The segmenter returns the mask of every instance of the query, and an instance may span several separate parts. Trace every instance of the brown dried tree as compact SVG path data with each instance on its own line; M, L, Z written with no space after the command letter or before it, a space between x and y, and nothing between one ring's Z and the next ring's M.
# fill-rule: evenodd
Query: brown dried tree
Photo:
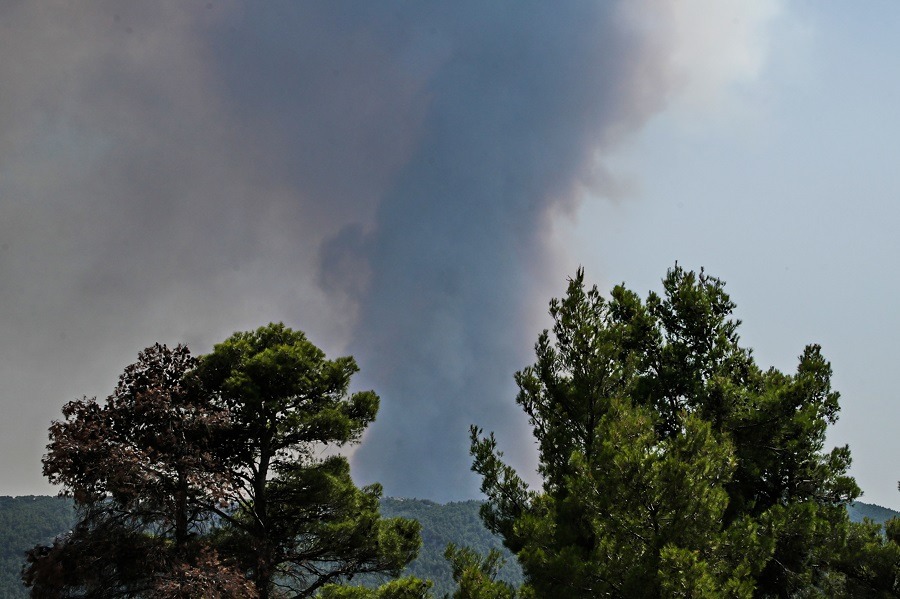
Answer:
M139 353L138 361L125 369L113 394L102 404L88 397L68 403L63 410L64 420L52 423L48 451L44 459L44 474L74 499L80 518L75 528L48 547L38 547L30 551L23 578L34 596L87 597L149 596L162 590L175 572L193 573L213 588L235 588L244 578L210 550L203 534L212 525L209 506L224 499L231 485L231 474L218 460L214 445L221 431L229 425L228 412L212 403L209 396L189 376L197 364L185 346L170 348L157 344Z

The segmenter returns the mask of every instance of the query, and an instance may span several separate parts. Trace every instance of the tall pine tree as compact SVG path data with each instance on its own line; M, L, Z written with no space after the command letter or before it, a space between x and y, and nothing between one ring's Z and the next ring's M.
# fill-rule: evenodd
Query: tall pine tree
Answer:
M563 299L551 301L552 335L546 330L536 343L537 362L515 376L520 390L517 400L530 419L538 446L543 488L532 491L503 460L493 437L472 428L473 467L483 478L482 488L489 499L482 512L485 522L518 557L527 578L527 591L542 596L591 597L786 597L838 593L846 581L838 560L848 531L845 505L860 493L847 471L851 459L846 446L823 453L826 427L837 419L838 395L830 386L831 368L816 345L805 348L794 374L758 368L749 349L740 346L732 303L720 279L674 267L663 280L663 295L651 293L646 300L620 285L607 298L586 285L580 269Z

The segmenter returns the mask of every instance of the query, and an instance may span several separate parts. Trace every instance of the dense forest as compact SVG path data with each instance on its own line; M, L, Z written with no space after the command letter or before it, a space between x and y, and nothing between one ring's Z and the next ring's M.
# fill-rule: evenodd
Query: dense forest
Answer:
M480 501L455 502L440 504L426 500L388 498L382 501L382 514L386 517L399 517L415 519L422 524L422 545L418 557L406 567L403 574L433 581L433 590L438 597L451 593L455 587L450 564L443 555L449 543L470 548L483 556L494 550L502 552L505 563L500 569L499 578L518 586L523 582L522 573L513 555L503 547L501 539L486 529L479 516Z
M21 579L21 572L24 565L25 552L38 544L49 544L55 537L68 531L76 521L76 517L71 500L66 498L39 496L5 497L0 497L0 599L16 599L28 596Z

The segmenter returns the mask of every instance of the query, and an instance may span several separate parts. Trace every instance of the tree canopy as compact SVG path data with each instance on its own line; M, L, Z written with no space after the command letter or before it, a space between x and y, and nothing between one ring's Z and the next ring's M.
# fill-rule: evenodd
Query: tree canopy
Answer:
M663 292L645 298L619 285L606 297L586 286L582 269L570 282L565 298L550 301L553 329L538 336L535 363L516 374L517 402L528 415L538 447L541 488L532 490L505 461L494 437L472 427L470 449L488 501L479 509L483 521L517 557L526 582L518 589L501 577L503 556L492 548L486 555L450 544L445 553L456 587L449 596L469 599L521 597L702 598L886 597L900 595L900 521L850 523L846 509L861 492L848 474L851 454L846 446L825 451L825 433L839 414L839 394L831 388L831 367L816 344L804 348L792 373L758 367L750 349L741 345L732 302L719 279L675 266L663 280ZM62 420L52 424L43 473L76 503L78 519L70 532L29 551L23 579L35 597L91 598L136 597L306 597L376 599L432 598L432 582L409 576L371 588L352 580L360 574L396 578L419 550L421 525L413 520L381 516L381 486L356 487L340 448L357 442L376 415L380 399L373 391L350 392L350 380L359 368L351 357L330 359L301 332L272 323L255 331L236 333L197 359L184 347L150 346L126 369L106 402L84 398L65 405Z
M239 573L222 561L204 537L213 516L206 506L225 502L232 478L213 449L216 437L228 428L228 414L213 404L209 395L187 378L197 363L185 347L168 348L157 344L140 353L137 362L127 367L104 404L86 398L68 403L63 409L64 420L51 425L48 452L44 459L44 475L73 497L80 516L72 531L49 547L37 547L30 552L24 578L34 596L81 597L155 596L165 594L174 572L192 573L208 590L225 594L242 584Z
M493 437L472 427L473 469L482 476L482 489L490 499L481 511L484 521L518 557L526 576L526 591L542 596L591 597L786 597L839 595L854 575L840 564L849 529L845 506L861 493L848 473L851 458L847 446L824 452L825 429L838 418L838 395L831 387L831 367L816 344L804 348L794 374L758 368L750 350L740 345L733 304L719 279L676 266L664 277L662 294L650 293L645 301L620 284L607 298L585 284L582 270L571 280L565 298L551 301L552 333L543 331L536 345L537 363L516 374L518 402L529 417L538 446L542 489L532 491L504 461Z
M222 540L252 577L262 598L266 598L275 583L298 596L310 596L322 585L361 573L386 572L395 575L415 556L420 543L417 521L379 518L380 485L357 488L351 480L348 461L342 456L317 457L325 446L342 446L356 441L377 413L379 400L372 390L348 394L350 378L359 369L351 356L330 360L300 332L276 324L250 332L235 334L201 359L196 374L203 388L212 391L215 403L228 411L232 423L221 445L236 488L227 502L233 511L217 509L216 513L228 523Z
M347 459L321 450L355 442L377 413L378 397L371 391L349 394L349 382L358 367L351 357L330 360L300 332L275 323L252 332L237 333L197 360L183 347L152 346L140 354L136 363L126 368L113 394L103 404L87 398L66 404L63 421L53 423L43 472L74 498L80 517L72 532L30 552L24 579L36 597L156 597L311 596L322 586L366 571L396 575L415 555L420 542L418 522L379 517L380 486L357 488L351 481Z

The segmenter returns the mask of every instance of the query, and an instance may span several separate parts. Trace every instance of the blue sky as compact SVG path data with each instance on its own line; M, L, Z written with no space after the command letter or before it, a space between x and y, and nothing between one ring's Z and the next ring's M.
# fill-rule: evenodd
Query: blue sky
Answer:
M835 388L842 393L842 417L829 436L831 444L850 444L854 457L853 472L865 493L863 501L900 508L897 424L900 420L900 400L895 382L900 319L897 302L900 273L900 175L900 73L896 35L900 21L900 6L889 2L869 3L864 10L841 3L785 2L777 15L758 22L754 46L765 57L758 72L727 81L710 103L692 106L677 102L660 113L613 155L614 173L630 183L630 192L617 203L586 199L573 222L560 227L578 238L576 249L566 251L570 266L581 262L597 282L606 287L621 281L642 292L659 288L659 278L676 261L690 268L702 267L725 280L738 308L744 343L753 348L759 364L790 371L806 343L820 343L833 365Z

